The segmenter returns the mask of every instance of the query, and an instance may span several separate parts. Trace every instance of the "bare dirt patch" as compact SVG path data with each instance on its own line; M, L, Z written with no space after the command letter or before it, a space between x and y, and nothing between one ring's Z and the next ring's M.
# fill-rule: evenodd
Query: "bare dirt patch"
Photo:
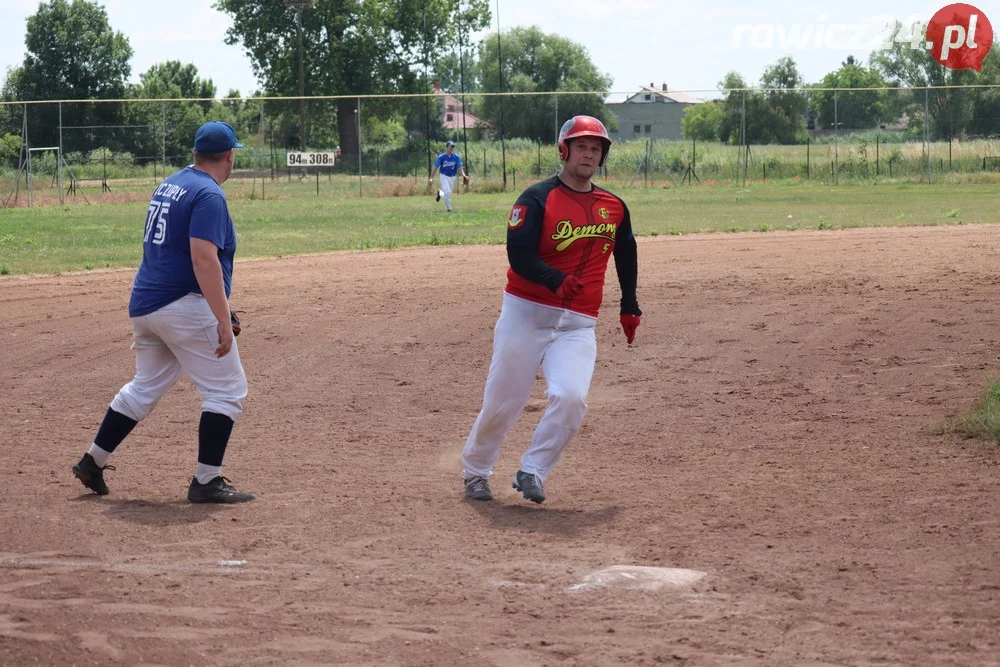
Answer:
M617 328L614 280L599 328L599 359L584 427L547 484L549 501L533 507L509 488L520 454L541 412L528 410L507 441L493 484L497 501L475 504L462 500L459 452L480 404L505 267L503 247L431 248L237 263L235 305L246 312L240 344L252 392L226 459L225 474L260 499L239 507L190 506L183 499L195 463L198 396L184 379L113 457L109 497L92 496L71 476L70 467L89 444L110 399L133 369L126 304L132 271L0 280L0 425L8 455L0 501L0 663L321 663L454 665L611 664L979 664L1000 662L1000 521L997 510L999 447L935 432L948 415L966 409L997 368L1000 234L991 226L696 236L640 239L640 302L646 313L632 349ZM687 588L639 589L577 586L590 572L613 565L695 569L708 574ZM542 407L541 381L530 407Z

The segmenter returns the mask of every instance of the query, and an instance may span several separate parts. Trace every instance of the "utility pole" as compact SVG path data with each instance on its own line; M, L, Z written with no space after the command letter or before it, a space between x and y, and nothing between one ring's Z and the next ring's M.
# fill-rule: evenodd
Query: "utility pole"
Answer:
M506 191L507 183L505 140L504 114L503 97L503 64L501 46L501 37L499 11L499 0L497 0L496 5L497 29L498 59L499 87L500 96L499 97L500 104L499 108L500 114L500 134L502 153L502 174L503 190Z
M300 148L305 152L307 143L306 126L306 111L305 98L304 75L303 37L302 20L302 14L304 7L313 5L314 0L283 0L285 6L291 6L295 8L298 47L299 85L299 124Z

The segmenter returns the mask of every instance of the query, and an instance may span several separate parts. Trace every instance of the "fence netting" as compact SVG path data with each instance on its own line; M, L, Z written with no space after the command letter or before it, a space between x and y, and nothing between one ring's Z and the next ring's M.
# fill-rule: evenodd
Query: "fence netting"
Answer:
M35 192L59 188L62 195L84 192L104 193L129 184L152 184L191 161L194 132L207 119L222 119L232 124L245 147L237 151L234 178L259 182L316 180L317 194L336 179L357 178L359 195L366 196L365 182L392 178L402 185L390 189L367 187L367 194L405 194L424 185L446 140L453 140L478 191L508 190L559 171L556 137L562 122L580 111L600 115L616 141L600 177L623 187L677 187L702 184L738 184L785 179L837 184L850 180L893 179L927 182L960 173L976 179L1000 170L1000 88L746 90L722 91L711 100L696 104L679 103L660 95L633 96L629 101L605 105L601 97L574 94L520 95L441 94L420 96L288 99L148 100L24 103L0 104L0 205L30 189ZM288 166L290 152L334 154L334 164Z

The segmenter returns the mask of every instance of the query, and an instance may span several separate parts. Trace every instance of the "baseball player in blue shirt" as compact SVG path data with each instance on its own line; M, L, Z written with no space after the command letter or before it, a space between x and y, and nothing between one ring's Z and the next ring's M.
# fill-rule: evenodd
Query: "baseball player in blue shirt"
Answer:
M435 201L439 201L444 198L447 213L452 211L451 198L457 175L460 171L465 181L469 178L465 171L461 157L454 150L455 143L449 139L445 145L445 152L439 155L434 163L429 183L433 183L434 173L439 171L440 187Z
M184 371L202 396L197 466L188 490L188 501L198 503L234 503L254 500L253 494L236 490L221 474L221 465L235 421L242 413L248 386L237 348L229 301L236 241L234 226L221 185L232 173L235 148L242 148L231 125L213 120L199 127L194 139L194 163L165 179L155 190L147 210L141 263L135 277L128 309L133 328L133 347L136 355L136 376L115 395L89 450L71 470L85 486L101 496L109 493L103 474L110 456L137 424L148 415Z

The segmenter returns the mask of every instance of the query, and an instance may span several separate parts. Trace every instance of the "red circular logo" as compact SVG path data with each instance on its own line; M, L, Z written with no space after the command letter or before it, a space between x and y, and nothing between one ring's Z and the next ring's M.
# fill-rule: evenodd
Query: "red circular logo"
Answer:
M993 40L993 29L986 15L974 6L957 2L941 9L931 18L926 31L926 46L930 51L933 58L946 67L957 70L966 69L981 71L983 61L991 48Z

